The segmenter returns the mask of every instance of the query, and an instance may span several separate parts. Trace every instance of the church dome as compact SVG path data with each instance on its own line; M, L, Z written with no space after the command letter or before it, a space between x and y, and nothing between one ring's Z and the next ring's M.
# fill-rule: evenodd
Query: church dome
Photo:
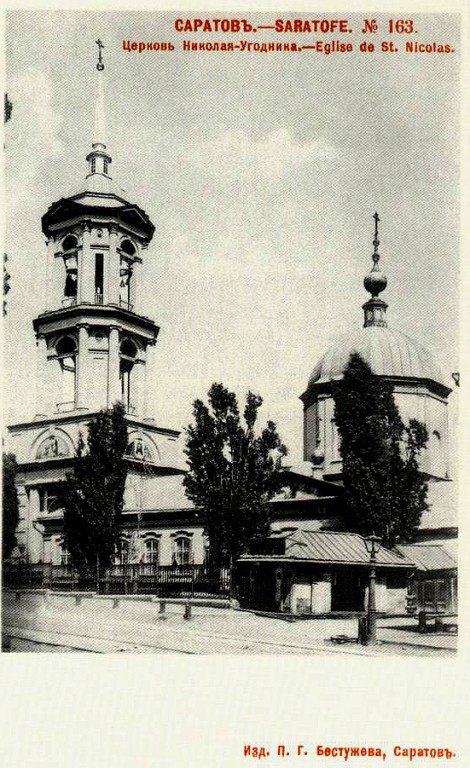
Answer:
M401 332L389 328L372 325L361 329L357 332L343 337L323 355L313 370L309 379L308 387L342 378L352 353L357 352L376 375L397 378L407 378L431 380L440 384L444 384L442 373L427 349Z
M375 221L373 263L371 270L364 280L364 286L371 295L363 306L364 316L364 326L355 332L349 333L343 337L323 355L313 370L309 379L307 390L313 386L342 378L345 370L353 353L358 353L369 366L374 374L385 377L431 381L449 392L439 368L427 349L401 332L388 328L386 316L387 304L378 296L387 286L387 279L380 269L378 247L380 243L378 236L378 227L379 217L376 212L373 217Z

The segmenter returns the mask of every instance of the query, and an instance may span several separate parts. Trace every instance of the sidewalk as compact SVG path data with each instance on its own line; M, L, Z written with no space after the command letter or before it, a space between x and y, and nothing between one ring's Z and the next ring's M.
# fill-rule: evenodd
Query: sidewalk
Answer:
M378 619L378 646L365 647L353 642L357 636L357 619L316 619L291 622L237 610L230 610L209 606L194 606L190 620L184 620L184 604L177 605L167 604L165 614L159 614L159 603L121 599L114 608L116 597L85 599L77 606L72 596L61 599L53 594L47 604L41 595L22 595L20 602L16 602L14 593L6 592L3 604L3 631L5 636L15 639L18 650L25 650L25 642L101 653L116 652L208 654L301 654L328 655L340 653L354 655L449 655L456 652L457 636L448 634L418 634L416 621L410 618ZM345 635L352 641L342 644L332 643L331 636Z

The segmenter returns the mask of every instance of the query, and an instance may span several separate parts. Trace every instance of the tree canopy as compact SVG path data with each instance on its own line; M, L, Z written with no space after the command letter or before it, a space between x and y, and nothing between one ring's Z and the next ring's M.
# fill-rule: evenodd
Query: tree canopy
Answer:
M11 453L3 453L3 460L2 511L2 555L3 559L9 558L16 544L16 538L15 533L19 520L19 504L17 488L15 483L17 471L17 464L15 456Z
M356 352L351 357L343 379L334 386L335 418L341 441L342 469L348 527L366 535L372 533L381 536L384 543L389 546L412 540L419 525L423 511L427 509L427 482L419 468L418 459L428 440L426 426L413 418L406 427L401 418L393 396L393 387L391 383L373 374L369 366Z
M75 565L94 564L98 561L102 565L110 564L119 547L119 526L123 505L123 500L127 471L127 465L124 456L128 442L127 425L123 404L117 402L111 410L102 410L95 419L89 422L86 446L81 434L74 459L73 472L61 486L61 500L64 510L64 541Z
M268 421L266 426L259 434L255 433L258 411L263 402L261 397L251 392L247 396L242 419L236 396L219 383L214 383L208 393L208 406L197 398L193 405L194 423L186 429L186 452L189 468L184 480L186 495L201 509L205 535L209 538L210 557L213 562L226 563L240 555L252 538L266 535L269 531L269 500L278 488L281 459L288 451L281 442L274 422Z

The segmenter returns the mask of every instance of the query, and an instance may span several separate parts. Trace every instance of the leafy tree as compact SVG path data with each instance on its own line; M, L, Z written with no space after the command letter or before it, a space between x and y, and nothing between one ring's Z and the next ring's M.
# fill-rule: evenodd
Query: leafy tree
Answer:
M14 454L10 453L4 453L3 458L2 517L2 553L3 559L9 558L16 544L16 538L15 533L19 520L19 504L17 488L15 482L17 471L17 463Z
M249 391L241 421L236 395L228 391L222 384L214 383L208 393L209 407L197 398L193 405L194 424L186 429L186 452L189 468L184 481L187 496L202 510L204 530L209 539L211 561L219 563L226 563L240 555L253 537L266 535L269 530L269 500L278 488L281 459L287 452L278 435L275 423L269 421L259 435L254 434L258 411L263 399Z
M335 418L341 440L341 452L343 463L343 479L348 527L366 535L373 532L382 537L384 544L389 546L412 540L420 522L422 512L427 509L427 481L420 471L418 461L420 453L426 446L428 437L426 427L416 420L411 420L406 427L401 418L393 396L393 387L390 383L373 374L369 365L355 352L351 357L343 379L334 386Z
M80 435L73 466L73 474L68 476L61 486L61 503L64 509L64 539L72 560L76 565L95 564L98 560L101 565L109 565L119 547L119 526L123 505L123 498L128 466L124 457L128 441L124 407L121 403L116 403L111 410L103 410L88 424L87 447Z

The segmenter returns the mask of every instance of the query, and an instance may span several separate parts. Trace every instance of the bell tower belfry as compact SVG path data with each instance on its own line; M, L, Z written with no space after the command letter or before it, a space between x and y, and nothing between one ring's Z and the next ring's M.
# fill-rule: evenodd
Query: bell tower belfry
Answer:
M38 345L37 418L44 418L56 413L94 411L122 399L130 414L142 418L146 417L144 397L146 373L151 350L157 339L158 329L154 322L139 313L139 278L147 247L154 233L154 227L146 213L123 198L121 190L114 184L111 174L112 158L105 141L104 66L101 57L101 40L100 45L95 123L91 150L86 158L87 168L83 189L77 194L54 203L42 218L42 228L47 240L47 265L45 310L33 323Z
M53 203L42 217L42 230L46 238L44 310L32 321L37 343L36 412L32 420L9 427L9 449L17 456L20 523L17 530L17 542L27 561L60 562L62 511L57 508L57 485L71 468L80 431L85 434L88 422L103 408L111 408L118 400L124 403L128 425L129 444L126 455L129 462L129 486L144 472L154 481L165 483L168 476L182 474L184 470L177 446L178 431L157 426L149 411L151 357L160 330L154 321L141 313L142 274L155 229L148 215L137 205L128 201L111 175L112 157L106 137L103 44L98 39L97 88L94 131L84 170L82 186L77 193ZM139 495L139 516L143 508L141 491Z

